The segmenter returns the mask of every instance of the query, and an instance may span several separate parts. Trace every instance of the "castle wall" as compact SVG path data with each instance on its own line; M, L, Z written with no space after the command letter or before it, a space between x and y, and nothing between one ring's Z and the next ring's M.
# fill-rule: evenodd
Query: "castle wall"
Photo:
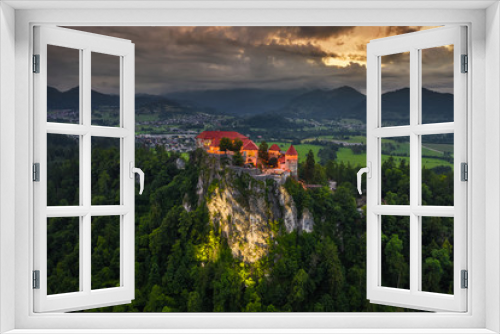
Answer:
M297 179L298 177L298 159L294 157L286 157L285 168L289 170L292 176L293 177Z

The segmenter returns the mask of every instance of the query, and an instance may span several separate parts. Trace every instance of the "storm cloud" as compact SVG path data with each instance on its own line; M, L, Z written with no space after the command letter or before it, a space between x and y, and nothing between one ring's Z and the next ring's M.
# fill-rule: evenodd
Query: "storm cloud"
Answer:
M127 39L136 44L136 93L163 94L177 91L246 88L277 89L313 88L329 89L349 85L365 93L366 77L366 44L374 39L426 29L432 27L320 27L70 27L79 30ZM79 80L73 75L75 60L62 50L49 54L49 64L53 64L49 84L61 90L68 90ZM105 93L114 93L118 91L117 71L113 60L94 57L92 88ZM429 69L429 76L442 78L436 89L446 90L446 79L442 72L449 71L449 64L440 64L437 58L449 59L450 48L444 48L427 56L433 65ZM396 89L400 84L397 79L398 67L397 57L394 57L391 72L396 76L386 90Z

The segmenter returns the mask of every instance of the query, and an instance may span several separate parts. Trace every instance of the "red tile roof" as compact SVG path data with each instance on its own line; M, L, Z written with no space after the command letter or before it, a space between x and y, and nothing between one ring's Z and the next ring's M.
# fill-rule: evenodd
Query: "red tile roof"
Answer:
M296 150L292 144L286 152L286 155L294 156L298 156L298 154Z
M237 132L233 131L221 131L217 130L215 131L205 131L196 136L197 139L212 139L212 140L216 139L220 139L224 137L231 139L239 139L244 140L242 139L247 139L249 138Z
M243 150L257 150L259 149L256 144L252 141L251 140L249 141L243 146Z
M213 146L218 146L216 147L220 146L220 139L222 138L216 138L212 139L212 140L210 144L210 146L215 147Z
M281 151L280 147L276 144L274 144L270 147L269 151L276 151L280 152Z

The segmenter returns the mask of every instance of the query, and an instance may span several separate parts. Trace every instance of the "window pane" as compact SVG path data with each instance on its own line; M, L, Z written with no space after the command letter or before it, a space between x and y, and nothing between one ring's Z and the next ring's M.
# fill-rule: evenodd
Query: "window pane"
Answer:
M422 123L453 122L454 118L453 90L454 84L454 72L453 49L453 45L424 49L421 50L422 67L421 81L422 85Z
M92 249L91 261L92 271L91 283L92 289L99 289L120 286L120 216L101 216L99 217L92 217L91 229Z
M381 86L382 90L381 105L381 126L409 125L410 103L410 52L400 53L381 57Z
M443 217L422 217L422 290L425 291L439 293L453 294L453 252L454 222L453 218Z
M79 235L80 217L66 217L62 218L47 218L47 295L80 291L79 286Z
M91 170L92 176L91 184L92 198L92 205L120 205L120 138L92 137L91 141L92 155L92 166Z
M120 57L93 52L91 60L92 66L92 96L92 125L115 126L120 126Z
M454 206L454 162L453 158L454 150L454 134L441 134L439 135L425 135L421 137L422 143L422 205Z
M80 50L50 45L47 45L47 122L69 123L78 124L79 120L80 101L79 90L80 56Z
M79 164L79 136L54 134L47 134L47 206L59 206L80 205L79 186L80 173Z
M409 289L409 272L410 254L410 226L409 217L405 216L382 216L381 229L382 227L382 250L381 254L382 264L382 286L405 289Z
M393 205L409 205L410 187L410 176L409 172L410 150L410 146L409 137L393 137L391 138L385 138L381 139L382 160L382 168L381 172L382 178L382 204Z

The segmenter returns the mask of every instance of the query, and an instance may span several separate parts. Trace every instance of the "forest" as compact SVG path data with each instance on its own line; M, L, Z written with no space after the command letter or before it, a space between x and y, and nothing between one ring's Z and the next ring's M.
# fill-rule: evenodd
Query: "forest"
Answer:
M136 146L136 164L145 172L147 182L142 196L136 194L135 241L135 298L131 304L91 310L86 312L382 312L401 312L413 310L371 304L366 298L366 207L358 208L355 184L359 167L337 161L335 150L321 152L318 162L312 151L299 166L300 179L323 186L308 190L290 177L284 186L295 202L299 216L306 207L316 219L312 233L294 231L287 234L282 221L269 221L273 233L268 242L268 253L256 262L248 263L234 257L223 234L211 222L206 203L198 200L196 189L201 171L204 152L200 150L192 151L184 169L178 167L179 153L169 152L162 147L148 148ZM48 294L79 291L79 267L78 218L50 218L47 223L48 257ZM453 290L453 218L427 217L422 222L423 290L452 294ZM75 205L79 198L79 154L76 139L69 136L48 135L48 205ZM92 290L119 285L119 217L93 217L92 222ZM409 221L407 217L383 216L382 221L382 285L409 289ZM92 204L116 204L119 199L119 144L97 139L92 142ZM382 195L384 204L407 204L409 192L409 167L406 160L394 156L384 161L382 168ZM448 167L422 170L423 190L423 205L453 205L453 170ZM338 183L334 192L326 185L330 179Z

